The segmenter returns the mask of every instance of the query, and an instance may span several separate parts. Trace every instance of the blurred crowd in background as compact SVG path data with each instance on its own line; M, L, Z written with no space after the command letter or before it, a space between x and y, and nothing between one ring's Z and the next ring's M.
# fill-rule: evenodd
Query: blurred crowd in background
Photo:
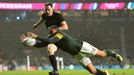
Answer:
M127 68L133 68L134 62L134 41L134 37L133 33L134 27L134 10L129 10L125 8L122 10L98 10L100 9L85 11L86 10L75 11L71 10L63 11L59 10L56 12L62 13L64 16L69 25L69 31L66 32L69 33L69 34L81 40L84 40L90 43L96 47L100 49L108 50L112 50L115 51L123 56L125 62L121 63L120 63L114 59L111 58L101 59L94 57L91 58L92 61L96 66L99 65L99 69L102 65L108 65L108 68L112 68L113 65L118 65L115 67L119 66L119 68L122 68L127 65ZM15 70L17 66L26 65L27 61L26 57L30 55L31 66L46 66L50 65L47 53L46 48L36 49L38 48L28 48L23 46L19 41L19 35L28 31L32 31L39 34L40 35L47 35L47 30L45 30L45 26L42 25L37 31L34 31L31 27L39 18L38 11L34 11L30 10L29 11L21 10L14 10L16 11L11 10L7 10L1 11L0 9L0 43L0 67L4 65L6 65L9 70ZM59 50L56 54L58 56L63 57L65 66L75 65L79 65L78 64L70 55ZM40 2L44 2L44 0L39 0ZM101 0L95 0L99 2ZM82 1L88 1L86 0L81 0ZM59 2L62 0L58 0ZM76 1L80 1L80 0L76 0ZM112 1L116 1L118 0L114 0ZM17 3L18 0L16 0ZM29 0L30 3L31 0ZM108 0L103 0L106 1Z

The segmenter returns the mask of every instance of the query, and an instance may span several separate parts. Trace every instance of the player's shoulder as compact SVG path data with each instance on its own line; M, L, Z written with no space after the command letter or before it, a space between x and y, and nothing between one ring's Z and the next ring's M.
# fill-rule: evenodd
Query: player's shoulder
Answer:
M54 10L54 15L57 16L61 16L63 15L59 12L55 12Z
M39 11L38 14L40 16L47 14L43 11Z
M47 16L47 14L45 12L41 15L43 16Z
M60 33L58 33L54 36L60 39L64 38L62 37L64 36Z
M41 17L44 19L48 18L47 17L47 14L44 12Z

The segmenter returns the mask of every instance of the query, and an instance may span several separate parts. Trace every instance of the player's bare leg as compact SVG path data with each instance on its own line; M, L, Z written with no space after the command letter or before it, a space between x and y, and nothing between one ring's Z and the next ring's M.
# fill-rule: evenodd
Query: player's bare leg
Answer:
M90 64L88 64L85 68L91 73L95 75L111 75L107 72L109 71L104 71L104 72L98 69L97 70L91 62Z
M57 50L57 47L53 44L49 44L48 47L48 53L51 65L52 65L53 69L53 71L48 73L50 74L48 75L59 75L58 71L57 66L56 58L54 54Z
M57 47L53 44L49 44L47 48L48 52L48 55L55 55L53 54L57 51Z
M95 68L95 67L92 63L89 57L84 57L80 56L83 55L81 53L77 56L76 57L79 62L86 70L95 75L109 75L107 71L107 74L105 71L101 71L101 70ZM81 57L82 57L82 58L81 59Z
M107 56L107 53L105 51L98 50L97 49L96 56L101 57L102 57L102 58Z
M101 57L111 56L115 58L119 61L122 62L123 60L122 56L117 53L116 53L112 51L105 51L97 50L96 55L96 56Z

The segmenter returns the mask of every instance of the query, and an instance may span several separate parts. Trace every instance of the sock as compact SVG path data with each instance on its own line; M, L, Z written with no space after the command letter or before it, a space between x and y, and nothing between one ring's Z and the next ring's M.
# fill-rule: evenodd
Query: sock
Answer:
M96 69L97 71L98 72L94 75L106 75L106 73L98 69Z
M105 51L107 52L107 56L111 56L115 58L116 58L116 54L109 51Z
M54 70L54 71L58 71L57 66L56 58L55 55L51 55L49 56L50 62L51 64Z

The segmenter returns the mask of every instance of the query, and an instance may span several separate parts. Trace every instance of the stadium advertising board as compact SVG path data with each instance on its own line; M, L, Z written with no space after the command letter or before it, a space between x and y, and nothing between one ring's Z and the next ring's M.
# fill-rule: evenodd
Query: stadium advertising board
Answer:
M129 2L127 8L130 9L134 9L134 2Z
M95 3L85 3L83 7L84 10L96 10L97 9L97 5L99 4Z
M71 3L70 5L70 9L73 10L81 10L83 6L83 3Z
M99 5L99 9L104 10L120 10L124 8L125 4L124 2L118 2L116 3L102 3Z
M7 10L40 10L44 8L44 3L12 3L0 2L0 9Z
M124 8L125 7L125 3L123 2L119 2L113 3L115 2L106 3L107 2L103 3L53 3L53 9L56 10L96 10L97 8L101 10L120 10ZM7 10L43 10L45 6L44 7L44 3L19 3L5 2L0 2L0 9ZM133 9L134 7L134 2L129 2L127 8L129 9Z
M69 7L69 3L53 3L53 8L56 10L68 10Z
M53 3L53 9L58 10L96 10L97 6L97 3Z

